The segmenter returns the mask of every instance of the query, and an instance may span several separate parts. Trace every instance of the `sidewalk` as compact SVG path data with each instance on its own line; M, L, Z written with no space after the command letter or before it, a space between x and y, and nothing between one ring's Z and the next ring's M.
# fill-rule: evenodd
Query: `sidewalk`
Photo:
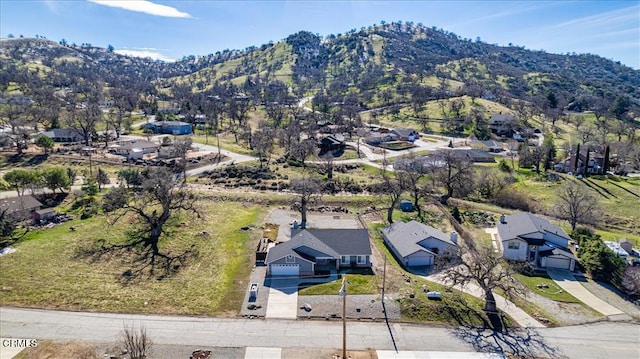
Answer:
M506 313L522 327L529 328L544 328L545 326L532 317L513 303L501 296L494 293L494 297L498 308ZM454 288L463 292L484 300L484 294L482 289L477 285L469 283L465 287L455 286ZM443 285L449 285L442 278L437 275L431 275L429 276L423 276L423 278Z
M581 301L586 305L601 313L610 319L621 320L627 320L631 318L622 311L597 297L586 289L574 275L570 272L562 270L551 269L547 269L548 275L563 289Z

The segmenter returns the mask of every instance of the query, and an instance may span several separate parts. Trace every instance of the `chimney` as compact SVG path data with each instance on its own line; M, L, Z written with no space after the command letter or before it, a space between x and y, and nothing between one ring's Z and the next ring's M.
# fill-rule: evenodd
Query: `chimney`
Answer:
M500 223L505 224L506 224L506 219L505 214L501 214L500 219Z
M453 231L452 233L451 231L450 237L451 241L455 244L457 244L458 240L458 236L457 232Z

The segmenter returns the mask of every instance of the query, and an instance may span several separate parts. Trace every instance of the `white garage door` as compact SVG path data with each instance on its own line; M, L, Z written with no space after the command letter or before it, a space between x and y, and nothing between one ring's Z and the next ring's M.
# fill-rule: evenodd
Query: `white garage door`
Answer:
M570 267L570 259L564 258L557 258L547 257L546 262L546 267L551 268L569 269Z
M432 257L421 252L418 252L413 254L407 258L408 261L407 266L425 266L432 265Z
M272 264L271 267L271 275L274 276L299 276L299 265L297 264Z

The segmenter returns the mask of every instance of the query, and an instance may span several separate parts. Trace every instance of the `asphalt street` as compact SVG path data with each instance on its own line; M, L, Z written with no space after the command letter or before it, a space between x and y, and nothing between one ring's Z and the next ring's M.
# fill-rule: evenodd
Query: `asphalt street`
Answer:
M342 348L342 325L340 321L320 321L298 320L184 317L54 311L10 308L2 307L0 311L0 335L4 337L61 340L79 340L93 342L116 342L124 325L144 325L155 344L163 345L192 345L196 347L258 347L314 349ZM423 351L428 350L451 351L476 351L511 354L521 356L537 355L541 357L598 358L636 359L640 357L640 324L624 322L605 322L569 327L528 329L519 331L513 330L507 333L497 333L469 328L456 328L380 322L348 322L347 327L347 347L352 350L374 349L379 350Z

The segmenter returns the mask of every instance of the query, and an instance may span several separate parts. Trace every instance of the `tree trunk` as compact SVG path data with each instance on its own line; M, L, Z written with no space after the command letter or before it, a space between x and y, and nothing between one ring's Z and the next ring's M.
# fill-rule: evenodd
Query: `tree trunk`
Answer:
M422 218L421 207L420 209L419 202L419 195L416 193L414 193L414 206L416 209L418 213L418 218Z
M493 313L497 312L497 308L495 299L493 294L491 290L489 289L485 289L485 304L484 311L486 312Z
M301 204L301 228L304 229L306 228L307 216L307 203L305 199L302 199Z

